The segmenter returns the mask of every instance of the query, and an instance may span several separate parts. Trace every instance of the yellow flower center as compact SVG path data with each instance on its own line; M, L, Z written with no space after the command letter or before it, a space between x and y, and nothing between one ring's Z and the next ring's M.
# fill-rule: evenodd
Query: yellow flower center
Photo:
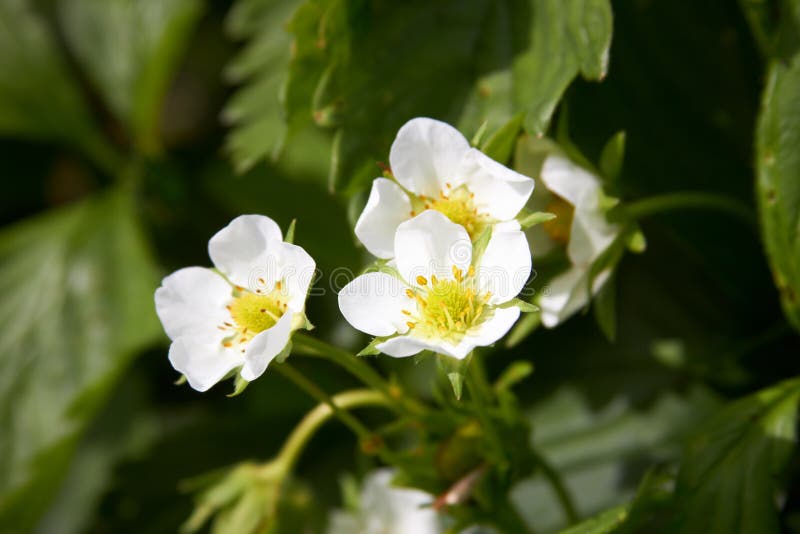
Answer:
M415 336L445 340L458 343L470 329L488 319L493 313L487 304L491 295L489 292L481 293L476 287L474 270L471 266L466 278L461 270L453 267L453 279L440 279L432 275L430 282L424 277L417 277L417 281L422 287L415 290L408 289L406 293L408 297L415 300L417 304L417 311L402 310L409 318L407 325L414 330Z
M556 218L547 221L542 224L543 229L549 236L553 240L559 243L565 244L569 241L574 213L574 206L562 198L554 195L552 201L546 206L545 211L555 214Z
M285 294L281 292L281 285L279 281L273 290L267 294L263 294L259 291L255 293L237 287L232 301L227 307L233 322L226 322L218 328L231 334L223 340L224 347L231 347L245 344L258 334L274 326L287 310L287 299ZM244 353L244 348L239 349Z
M491 221L488 215L479 212L474 203L474 195L464 185L454 188L448 183L445 187L439 194L438 198L430 198L422 195L418 197L420 209L433 209L447 216L451 221L464 227L474 241Z

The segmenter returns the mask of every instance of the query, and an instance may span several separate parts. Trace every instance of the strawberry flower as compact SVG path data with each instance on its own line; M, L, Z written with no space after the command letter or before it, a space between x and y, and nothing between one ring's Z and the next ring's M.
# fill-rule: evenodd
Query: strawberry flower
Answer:
M169 360L175 369L184 375L191 387L199 391L205 391L237 369L244 381L251 381L263 374L270 362L287 348L292 332L306 324L304 309L307 292L314 273L315 262L301 247L285 242L277 224L268 217L257 215L244 215L237 218L210 239L208 251L215 268L186 267L167 276L155 293L156 311L171 342Z
M368 201L355 227L356 236L374 256L385 259L393 258L395 232L400 224L427 209L438 211L455 223L463 226L471 239L476 239L486 227L498 225L504 229L519 230L520 226L515 219L525 205L534 188L533 180L506 167L473 148L460 132L446 123L427 118L414 118L401 127L391 147L389 159L394 180L382 177L374 180Z
M438 211L426 210L415 218L401 223L397 228L393 250L394 261L388 269L359 276L342 289L339 295L340 310L348 322L357 329L377 337L376 349L393 357L406 357L427 349L462 360L477 346L491 345L505 334L519 317L520 311L515 299L530 275L531 257L525 234L520 231L492 232L484 250L473 243L466 229Z

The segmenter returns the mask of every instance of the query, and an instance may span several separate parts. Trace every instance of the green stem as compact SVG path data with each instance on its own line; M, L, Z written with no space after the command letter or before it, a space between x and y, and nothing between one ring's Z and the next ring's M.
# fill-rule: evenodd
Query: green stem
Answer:
M540 454L534 450L533 454L536 462L552 487L570 524L575 524L579 519L579 517L569 492L560 475L554 467Z
M478 353L473 352L468 365L468 369L466 375L466 382L482 428L500 460L505 461L506 458L502 440L495 429L487 409L494 404L494 396L492 388L487 378L483 363Z
M332 405L341 411L366 406L387 406L386 399L380 394L367 388L339 393L330 398L330 403L319 404L306 415L295 428L285 442L277 457L287 471L291 471L309 440L322 425L336 414Z
M331 410L332 414L336 416L358 436L362 440L367 440L372 436L372 432L364 426L361 422L348 412L341 409L326 392L289 364L285 362L274 366L277 370L316 400L322 404L327 404Z
M694 192L677 192L645 198L625 205L625 212L634 219L639 219L666 212L678 210L713 210L729 214L738 218L753 227L757 227L757 222L753 210L743 203L739 201L729 197L712 193Z
M418 414L424 411L423 407L413 399L405 398L402 391L398 388L392 386L368 364L356 356L346 351L305 334L299 332L294 334L293 339L294 347L309 355L324 358L338 365L367 385L383 394L395 409L400 413L411 415Z

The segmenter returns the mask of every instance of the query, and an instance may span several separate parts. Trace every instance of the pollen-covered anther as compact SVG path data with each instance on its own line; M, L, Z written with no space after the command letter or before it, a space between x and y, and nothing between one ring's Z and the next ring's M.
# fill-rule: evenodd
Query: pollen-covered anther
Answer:
M416 277L416 283L422 286L426 286L428 283L427 279L424 277L420 275Z
M401 310L403 314L414 318L416 327L415 335L425 337L443 338L457 343L470 328L486 320L490 311L484 306L489 296L473 287L474 280L464 278L462 270L453 267L453 279L442 279L432 276L429 284L413 295L418 305L416 311Z
M259 290L252 292L242 290L226 308L230 313L233 322L224 322L220 329L233 331L232 335L224 340L223 346L230 347L236 344L242 345L248 342L259 333L264 331L275 325L285 312L287 308L286 303L282 301L279 291L281 282L277 282L272 292L264 294Z

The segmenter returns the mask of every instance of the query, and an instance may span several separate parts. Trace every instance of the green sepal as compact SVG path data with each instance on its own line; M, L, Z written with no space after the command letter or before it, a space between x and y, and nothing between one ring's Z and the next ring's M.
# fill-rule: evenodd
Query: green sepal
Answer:
M437 354L437 363L440 370L447 378L452 388L455 398L460 401L462 395L466 366L470 358L468 357L462 360L457 359L447 355Z
M290 224L287 230L284 238L284 242L292 244L294 243L295 230L296 224L296 219L293 219Z
M492 232L492 226L488 225L481 233L473 243L472 258L471 266L477 267L478 266L491 238Z
M605 185L612 189L621 173L624 161L626 138L626 131L619 131L611 137L602 150L599 163L600 169L605 180Z
M489 157L501 163L506 163L510 159L515 147L524 122L524 114L520 113L499 128L485 141L481 147L481 151Z
M277 363L283 363L288 358L292 351L293 345L292 341L290 340L281 352L274 358Z
M527 229L540 224L554 219L557 217L555 214L547 212L528 212L527 210L523 210L518 217L517 220L523 230Z
M613 343L616 338L617 323L616 318L616 288L615 273L612 273L609 278L594 298L593 310L596 322L603 333L609 342Z
M246 388L250 382L242 378L241 374L237 373L235 379L233 392L227 395L227 397L232 398L237 396L241 394Z
M186 376L185 375L181 375L178 379L174 381L174 385L179 386L186 384L188 380Z
M504 309L514 307L518 307L522 313L531 313L539 311L540 309L539 307L533 304L518 298L514 298L510 300L497 306L497 308Z
M464 374L459 371L454 371L447 374L448 379L452 387L455 398L460 401L462 394L463 388Z
M507 337L504 346L509 349L515 347L525 339L529 335L541 325L541 314L530 314L521 318L516 324Z
M518 360L511 363L501 374L497 379L494 385L495 391L499 392L504 391L508 391L514 386L532 374L534 370L534 366L531 362L523 360Z
M488 121L484 120L480 125L471 139L470 144L473 147L480 147L482 140L486 133L488 126Z
M374 356L380 354L381 352L377 347L378 344L382 343L388 339L393 336L383 337L379 336L374 338L373 338L367 346L356 354L357 357L370 356Z

